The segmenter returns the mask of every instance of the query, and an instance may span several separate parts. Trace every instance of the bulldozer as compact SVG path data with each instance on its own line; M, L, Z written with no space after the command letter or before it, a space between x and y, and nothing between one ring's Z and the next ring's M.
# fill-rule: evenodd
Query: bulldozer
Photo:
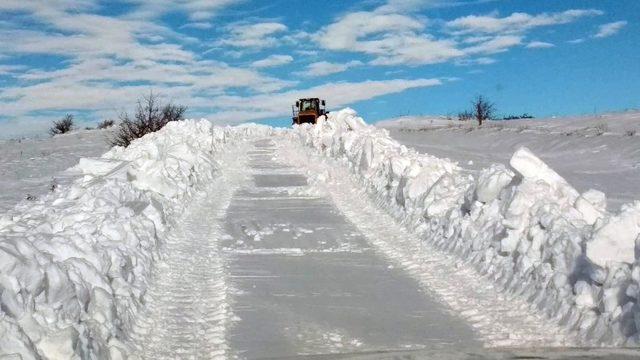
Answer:
M292 124L298 124L307 123L316 124L318 117L326 114L326 105L325 100L321 100L318 98L300 98L292 107Z

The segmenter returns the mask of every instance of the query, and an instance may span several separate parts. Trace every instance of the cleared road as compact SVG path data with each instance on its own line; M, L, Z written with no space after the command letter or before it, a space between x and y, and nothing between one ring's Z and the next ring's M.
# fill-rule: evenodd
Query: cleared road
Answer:
M421 289L418 283L400 270L396 269L370 248L366 238L339 212L329 199L309 193L306 178L294 169L275 160L273 143L268 139L254 142L255 149L249 151L249 168L253 179L233 195L225 220L226 235L221 243L227 255L229 285L233 290L231 305L236 319L227 332L227 340L232 353L241 358L277 358L296 355L400 349L478 349L480 345L470 327Z

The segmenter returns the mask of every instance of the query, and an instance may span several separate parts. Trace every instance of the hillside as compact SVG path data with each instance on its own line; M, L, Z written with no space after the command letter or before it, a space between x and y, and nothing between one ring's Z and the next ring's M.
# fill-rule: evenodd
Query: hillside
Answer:
M474 171L487 167L492 163L507 163L515 151L522 145L530 149L580 191L592 188L605 192L608 197L608 208L617 209L621 204L640 198L640 148L640 112L606 114L595 116L524 120L492 121L478 128L475 123L466 123L434 117L407 117L378 122L376 126L388 129L393 138L403 144L422 152L456 161L464 168Z

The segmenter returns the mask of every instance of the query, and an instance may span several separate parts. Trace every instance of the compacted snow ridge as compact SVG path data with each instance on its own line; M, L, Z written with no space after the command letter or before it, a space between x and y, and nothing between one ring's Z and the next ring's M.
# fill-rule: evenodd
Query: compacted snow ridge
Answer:
M127 148L115 147L100 158L83 158L73 170L84 175L67 186L63 186L29 206L0 217L0 348L2 354L18 354L24 359L51 358L121 358L134 350L128 340L140 309L144 307L145 297L153 268L164 252L164 244L171 235L171 243L189 233L182 227L173 232L176 222L190 206L191 201L204 194L200 191L213 181L218 171L214 156L229 142L238 142L257 133L268 134L271 130L262 126L248 126L232 128L213 127L209 122L188 120L169 124L160 131L136 140Z
M425 242L396 222L391 215L383 211L385 201L370 201L366 190L358 189L360 184L352 178L347 168L336 162L321 158L313 154L305 154L295 144L280 148L280 154L306 171L313 185L328 193L341 212L347 216L377 249L387 256L399 267L407 271L423 285L426 291L434 293L444 303L450 307L452 314L462 317L472 325L486 345L490 347L504 347L577 346L577 339L569 332L544 318L520 297L509 294L500 293L490 279L480 276L472 267L450 254L436 248Z
M640 324L640 263L633 252L640 233L640 200L624 205L618 213L607 212L605 194L593 189L580 193L526 148L517 149L508 165L494 164L484 169L475 177L451 161L415 152L393 140L387 131L368 125L350 108L328 114L316 126L303 125L295 128L295 137L325 156L335 158L349 167L364 188L376 198L381 206L430 246L449 252L493 281L497 288L524 298L554 321L576 332L579 341L586 344L637 346Z
M225 341L225 332L231 313L227 299L228 289L225 280L226 276L218 242L223 233L220 226L220 220L224 218L232 195L237 187L242 184L242 177L238 176L239 170L246 166L243 155L240 150L232 151L227 150L219 154L216 159L220 164L219 169L220 175L205 186L201 192L193 197L197 199L177 221L177 225L167 237L163 260L156 268L146 296L145 310L139 315L132 337L142 357L147 359L200 358L223 359L228 357Z

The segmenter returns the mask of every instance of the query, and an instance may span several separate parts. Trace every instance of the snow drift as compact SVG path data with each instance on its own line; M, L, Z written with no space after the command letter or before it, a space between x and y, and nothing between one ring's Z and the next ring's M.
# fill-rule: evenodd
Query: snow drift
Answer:
M100 158L82 159L72 170L81 176L68 187L64 187L23 211L0 218L0 354L20 354L23 359L54 358L123 358L130 352L127 336L143 301L152 267L161 256L163 240L196 189L216 175L215 154L229 141L259 132L268 132L267 127L250 126L231 128L213 127L207 120L171 122L157 133L149 134L135 141L127 148L115 147Z
M494 164L474 176L451 161L415 152L391 139L387 131L368 125L351 109L345 109L321 118L316 126L304 125L296 127L295 132L303 143L326 155L347 163L359 181L398 219L432 245L455 254L497 282L504 290L521 295L552 319L576 331L587 344L636 346L640 343L640 262L636 245L640 237L640 201L625 205L618 214L606 212L606 195L593 189L581 194L526 148L521 148L512 157L509 166Z

